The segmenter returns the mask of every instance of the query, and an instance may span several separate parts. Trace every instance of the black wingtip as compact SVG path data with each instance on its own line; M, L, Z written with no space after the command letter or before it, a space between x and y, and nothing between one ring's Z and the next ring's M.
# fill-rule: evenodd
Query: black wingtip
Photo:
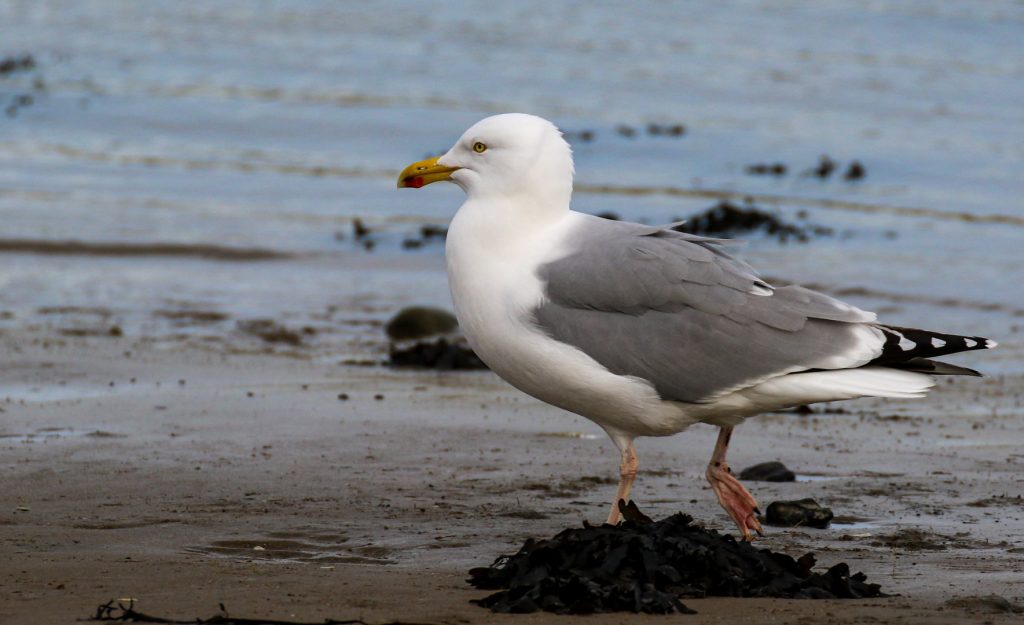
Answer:
M886 365L888 367L932 375L958 375L982 377L981 373L973 369L940 361L918 357Z
M930 360L930 359L956 353L994 348L998 343L983 337L973 337L947 334L918 329L883 325L879 324L877 327L885 333L885 342L880 356L870 363L880 365L938 375L963 375L980 376L981 374L975 370Z

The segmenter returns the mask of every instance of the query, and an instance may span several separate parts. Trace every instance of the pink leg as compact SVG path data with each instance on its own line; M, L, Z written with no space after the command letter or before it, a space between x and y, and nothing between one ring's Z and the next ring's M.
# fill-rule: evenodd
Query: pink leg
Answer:
M619 501L628 501L629 493L637 475L639 463L633 442L629 440L621 450L620 471L620 482L607 520L607 524L616 525L622 520L618 505Z
M752 532L763 535L762 528L757 518L760 513L756 500L732 474L725 459L733 428L729 427L721 427L713 455L706 471L706 477L714 490L720 504L735 522L745 541L750 541L754 538Z

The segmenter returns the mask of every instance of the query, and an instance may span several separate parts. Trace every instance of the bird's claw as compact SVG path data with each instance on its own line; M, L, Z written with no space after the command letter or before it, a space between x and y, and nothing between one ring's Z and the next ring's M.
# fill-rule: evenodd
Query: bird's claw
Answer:
M744 541L751 542L755 539L754 532L759 537L764 537L764 532L759 519L761 512L756 500L728 470L727 465L712 466L708 467L707 476L718 498L720 504L727 512L733 520L740 531Z

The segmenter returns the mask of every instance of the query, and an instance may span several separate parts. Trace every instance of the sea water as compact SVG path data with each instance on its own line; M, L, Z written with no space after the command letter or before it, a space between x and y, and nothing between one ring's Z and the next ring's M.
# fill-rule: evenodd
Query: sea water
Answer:
M843 1L812 3L743 0L678 3L522 2L149 2L9 1L0 4L0 59L30 54L36 67L0 76L0 329L40 327L64 333L118 331L128 336L208 341L237 333L237 321L267 317L292 328L312 328L308 342L332 355L373 354L380 321L407 303L449 307L441 243L435 237L409 250L423 225L446 223L462 199L458 188L440 184L416 191L395 189L396 174L411 161L443 152L470 124L491 113L521 110L550 118L569 134L577 161L576 209L658 224L688 217L724 198L742 204L744 196L787 220L827 226L833 234L785 244L759 234L738 251L772 280L808 283L880 313L889 322L996 338L1004 347L984 358L986 371L1024 371L1024 31L1024 5L1018 2ZM785 176L749 176L747 165L779 162L788 166ZM839 165L826 180L809 174L824 153ZM217 250L266 251L266 255L227 261ZM866 167L865 179L842 179L854 159ZM372 232L359 240L352 229L357 218ZM977 366L982 358L969 353L956 362ZM682 124L682 136L658 131Z

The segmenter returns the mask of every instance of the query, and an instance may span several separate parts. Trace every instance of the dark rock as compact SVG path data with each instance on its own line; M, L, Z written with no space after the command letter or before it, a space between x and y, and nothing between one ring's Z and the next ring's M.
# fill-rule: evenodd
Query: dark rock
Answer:
M776 526L789 527L811 527L823 529L828 527L834 515L830 509L822 507L812 499L806 498L801 500L773 502L767 507L765 520L767 524Z
M413 306L402 309L386 323L385 330L389 338L396 341L411 340L450 333L456 330L458 326L458 322L455 316L446 310L428 307Z
M785 597L815 599L882 597L878 584L868 584L862 572L852 576L846 563L837 564L823 573L811 572L816 561L810 553L798 559L751 545L694 524L689 515L677 514L660 521L647 523L627 521L617 526L589 526L565 530L549 540L528 540L516 554L499 557L492 566L471 569L469 582L476 588L500 591L472 602L497 612L516 613L543 611L576 614L624 611L654 613L694 613L681 602L682 598L713 596L744 597Z
M415 367L448 370L487 369L487 367L479 358L468 345L461 341L450 341L446 338L442 337L432 341L419 341L409 346L403 347L391 347L388 364L395 367Z
M779 461L771 461L758 464L747 468L742 471L739 476L741 480L776 482L793 482L796 478L795 474Z
M21 71L28 71L37 67L33 55L27 54L19 57L12 56L4 57L0 62L0 76L10 74Z
M385 330L391 340L400 342L390 344L388 364L397 367L419 367L445 370L462 369L482 369L486 367L461 336L452 336L458 328L458 322L454 315L442 309L415 306L403 309L387 322Z
M446 238L448 229L442 226L428 224L420 227L420 238L409 237L404 239L402 243L403 249L419 249L437 239L443 242Z
M821 179L827 179L835 169L837 165L828 155L821 155L819 158L819 162L818 166L810 171L810 174Z
M424 239L438 238L443 240L446 238L448 230L443 226L431 224L421 226L420 231L421 237Z
M578 131L567 131L562 135L566 141L570 143L574 143L578 142L585 143L593 141L596 137L596 132L593 130L586 129Z
M681 124L665 124L649 123L646 129L648 135L655 136L661 136L680 137L684 135L686 131L685 125Z
M635 128L624 124L621 124L616 127L616 132L620 135L629 138L635 137L637 132Z
M775 162L777 163L765 164L762 163L749 165L745 168L746 172L751 175L765 175L782 176L787 173L787 167L784 163Z
M360 218L355 218L352 223L354 237L358 240L364 239L371 234L370 228L366 226Z
M844 175L844 179L848 181L854 181L862 179L866 176L866 169L860 162L855 160L849 166Z

